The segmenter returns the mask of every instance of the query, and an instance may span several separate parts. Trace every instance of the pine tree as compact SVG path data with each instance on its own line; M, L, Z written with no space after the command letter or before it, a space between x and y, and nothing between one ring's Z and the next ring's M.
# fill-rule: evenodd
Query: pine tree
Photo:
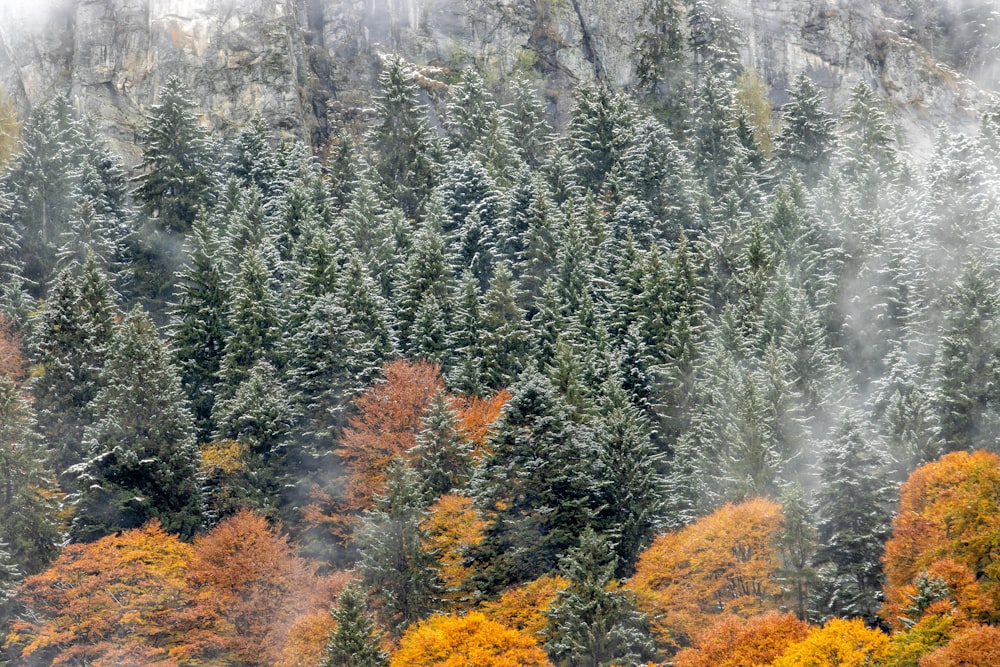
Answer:
M872 178L877 182L892 176L898 165L895 147L895 129L887 119L887 115L872 89L864 81L860 81L852 90L848 106L842 114L841 121L840 151L846 175L852 179L868 181Z
M366 513L356 537L360 553L359 566L365 585L373 589L385 623L395 634L432 611L438 584L434 568L434 557L423 548L424 532L421 526L426 510L422 485L414 470L404 462L396 460L386 472L386 487L376 496L374 509Z
M331 634L326 645L320 667L386 667L389 658L381 646L381 635L377 630L372 620L366 613L363 594L357 586L348 586L339 596L336 605L331 613L336 623L335 629Z
M206 130L201 126L193 111L195 107L189 92L179 78L172 76L158 93L159 102L152 107L141 138L143 157L136 196L142 204L144 213L156 219L157 228L173 232L186 232L192 225L199 209L210 204L216 185L212 155Z
M686 63L688 56L686 38L684 31L685 18L683 5L677 0L646 0L642 7L642 15L647 24L639 36L636 47L637 58L635 72L639 86L643 91L648 102L672 127L680 126L684 122L686 115L685 101L689 84Z
M532 82L523 76L512 79L509 90L510 102L502 111L508 123L511 133L516 139L516 147L524 161L532 168L537 168L544 162L548 149L551 131L545 119L545 111Z
M510 389L512 396L505 407L473 481L474 501L490 522L483 542L475 549L474 558L482 563L483 588L489 593L514 583L531 580L553 569L561 556L574 544L581 531L593 522L599 510L606 475L588 429L574 422L571 411L548 379L536 370L528 369Z
M800 485L790 485L781 494L782 515L784 520L778 542L781 552L782 568L780 574L785 594L790 600L790 606L800 620L808 620L811 616L810 601L811 593L816 581L816 574L813 563L817 545L817 536L811 509Z
M277 159L269 143L269 131L260 116L255 116L240 132L235 141L232 171L246 187L254 186L262 192L266 200L272 200L277 194L277 186L278 168Z
M636 110L624 95L614 93L603 85L584 84L577 90L575 102L567 131L572 159L581 184L592 191L600 193L607 177L627 146Z
M560 571L571 583L559 592L546 614L548 621L545 646L556 667L608 667L612 665L639 666L654 655L654 648L646 628L645 618L635 607L629 593L618 588L614 576L617 560L612 543L589 527L580 534L579 543L560 560Z
M76 512L71 531L74 541L90 541L120 530L140 527L153 518L158 518L166 530L190 539L202 523L202 499L197 470L199 457L194 438L194 425L176 373L169 363L164 349L148 316L138 308L128 313L116 329L102 375L102 388L93 401L95 423L86 429L84 437L90 448L90 458L77 466L79 495L75 498Z
M860 616L870 622L875 622L881 598L882 578L881 557L885 541L889 537L894 490L884 477L884 463L877 451L864 437L858 416L848 415L839 429L835 439L823 453L819 465L820 488L816 496L816 510L819 545L815 558L816 564L828 566L820 574L825 578L823 598L817 601L821 614L839 616Z
M418 311L432 296L440 310L440 322L447 324L451 318L450 295L453 272L447 246L437 225L438 220L428 220L420 231L402 273L402 278L398 284L399 292L395 300L396 306L395 321L400 348L406 354L416 354L415 328Z
M469 152L482 142L485 137L491 117L498 114L495 101L492 96L486 89L482 78L476 71L466 70L459 81L450 87L450 98L444 110L444 127L451 149L461 155Z
M379 185L389 203L400 208L409 218L417 218L424 200L434 186L435 140L427 124L425 107L419 102L413 69L398 57L392 57L385 64L378 81L383 92L375 100L377 120L368 137L368 144L373 154L373 168Z
M738 73L740 66L738 49L741 38L739 30L732 19L717 5L709 0L687 0L688 9L687 16L689 32L688 37L689 47L693 57L696 82L700 81L709 74L715 74L731 77Z

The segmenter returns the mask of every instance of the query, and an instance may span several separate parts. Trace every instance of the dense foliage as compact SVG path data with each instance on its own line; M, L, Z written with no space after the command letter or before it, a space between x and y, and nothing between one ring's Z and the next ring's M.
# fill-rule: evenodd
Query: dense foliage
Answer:
M1000 111L986 113L976 137L942 132L927 162L912 162L876 92L860 81L840 109L803 73L777 110L760 75L739 66L737 28L709 1L650 0L645 6L632 92L581 82L567 118L549 116L534 69L503 77L488 71L427 69L387 56L370 117L344 124L328 147L277 140L259 119L232 136L204 129L180 80L168 80L140 133L142 160L132 176L65 98L32 109L0 182L0 663L49 665L642 665L935 665L996 663L1000 600L995 538L1000 524Z

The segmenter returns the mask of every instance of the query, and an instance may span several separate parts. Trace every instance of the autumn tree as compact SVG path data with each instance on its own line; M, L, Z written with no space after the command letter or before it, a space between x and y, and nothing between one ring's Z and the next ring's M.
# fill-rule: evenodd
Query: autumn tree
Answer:
M695 636L692 647L681 651L673 658L675 667L745 667L749 665L767 665L782 655L789 646L804 640L808 632L808 625L790 613L773 610L747 618L731 615L723 615L709 627L703 629Z
M481 605L480 610L490 618L507 627L522 631L533 637L542 637L549 621L549 613L560 592L570 586L570 581L559 574L546 574L532 581L508 589L496 599Z
M352 508L363 509L370 506L373 495L381 489L384 482L384 471L396 456L406 453L417 444L417 436L422 430L422 419L434 396L443 388L439 367L431 363L397 360L386 364L382 370L383 380L369 387L355 402L355 415L349 419L336 451L349 474L346 492L348 503Z
M402 636L399 649L392 658L391 667L447 667L451 665L473 664L479 667L551 667L544 652L530 636L490 620L480 612L471 612L465 616L449 615L439 615L415 625Z
M1000 628L993 625L972 625L957 632L948 643L920 660L919 667L971 667L1000 664Z
M744 618L778 606L781 589L776 576L779 566L777 541L782 522L780 507L771 501L757 498L735 505L728 503L711 514L676 532L660 535L639 557L635 574L626 584L636 595L639 609L651 619L651 629L659 645L667 650L689 645L698 632L717 614L728 611Z
M192 547L169 535L156 520L144 527L109 536L90 544L69 545L48 570L28 578L18 598L26 611L13 625L13 634L7 639L18 653L18 660L33 664L125 664L124 656L143 659L129 664L150 664L167 661L180 639L169 619L190 602L184 579L192 554Z
M296 554L288 539L258 515L244 509L195 540L185 584L192 605L174 621L183 629L183 643L172 651L177 660L218 662L246 665L269 665L274 663L294 619L317 608L325 608L329 603L324 584L314 575L312 566Z
M472 505L473 501L467 496L443 494L428 509L428 513L421 526L424 532L424 549L435 558L437 575L441 583L441 597L449 603L449 608L456 609L469 602L471 595L471 582L475 571L468 561L468 553L483 540L486 523Z
M876 665L881 664L888 654L889 639L882 631L866 627L861 619L834 619L821 627L813 628L805 639L790 646L781 657L772 663L773 667L836 667Z
M1000 488L1000 456L978 450L974 453L954 452L915 470L901 488L899 510L893 524L893 533L885 548L884 562L886 581L885 588L886 602L881 616L898 628L916 622L930 606L929 602L921 607L914 604L921 594L921 579L926 593L928 577L937 577L943 585L936 595L945 602L948 609L979 622L996 622L1000 605L1000 568L994 558L994 537L1000 528L1000 515L996 510L996 498Z

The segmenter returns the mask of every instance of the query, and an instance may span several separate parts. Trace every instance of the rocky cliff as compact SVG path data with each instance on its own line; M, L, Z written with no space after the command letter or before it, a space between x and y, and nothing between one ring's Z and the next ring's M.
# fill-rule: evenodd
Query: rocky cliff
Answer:
M646 17L651 0L222 0L38 0L29 8L19 1L0 6L0 83L14 95L23 113L40 99L66 93L79 109L93 115L126 145L131 142L165 78L176 73L187 82L205 113L205 121L221 128L241 124L256 113L282 132L321 142L333 121L358 113L369 102L382 53L395 52L446 77L448 70L476 63L497 80L519 69L539 76L556 116L568 110L570 88L579 79L600 79L621 87L634 83L635 48L643 32L651 29ZM804 70L827 90L834 107L843 101L854 82L865 78L890 99L907 136L919 151L940 121L967 130L996 80L991 50L996 46L995 2L970 4L967 0L714 0L718 12L739 28L741 59L758 70L771 86L773 103L780 104L789 81Z

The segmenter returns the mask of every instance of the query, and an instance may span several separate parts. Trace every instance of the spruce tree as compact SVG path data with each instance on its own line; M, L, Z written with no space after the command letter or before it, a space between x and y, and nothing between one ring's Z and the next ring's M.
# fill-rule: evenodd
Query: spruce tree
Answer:
M481 340L480 365L482 382L487 388L496 389L506 387L515 380L523 368L528 348L528 339L525 329L524 315L517 302L517 291L509 269L502 263L496 268L488 290L483 297L481 308Z
M533 83L522 75L511 80L509 91L510 104L504 107L502 111L512 134L516 139L515 147L530 168L538 168L544 161L548 150L551 130L545 119L545 111Z
M389 658L381 646L381 635L366 612L363 593L357 586L348 586L340 595L332 612L336 625L327 642L320 667L386 667Z
M455 492L465 488L471 478L473 461L471 443L458 431L458 419L444 392L439 390L434 396L421 423L422 430L417 436L417 445L409 451L414 467L423 477L423 482L427 499L432 500L443 494Z
M599 510L606 477L591 432L574 421L571 411L550 381L537 370L528 369L510 389L512 396L504 408L473 481L474 501L490 522L484 540L474 551L474 559L482 563L482 586L486 592L497 591L511 584L531 580L553 569L561 556L575 543L582 530L593 523Z
M787 170L794 169L808 185L815 185L819 178L826 173L834 143L834 121L831 114L825 110L823 98L818 88L804 73L800 73L789 93L791 100L782 107L783 128L775 139L777 157L782 158Z
M860 616L870 622L875 623L881 598L882 580L881 557L885 541L889 536L894 489L885 477L884 462L879 453L864 436L858 415L848 415L838 430L834 440L822 454L818 472L821 485L816 495L816 512L819 543L814 562L825 567L820 571L824 581L817 604L821 613L832 616Z
M194 424L176 373L170 365L165 351L148 316L140 309L133 309L116 328L102 376L102 388L94 400L95 423L86 429L84 439L90 449L90 458L77 466L79 495L75 498L76 513L70 531L75 541L91 541L117 531L140 527L153 518L159 519L165 530L189 539L202 524L202 498L198 473L199 454L194 442Z
M396 633L433 610L438 585L433 555L423 548L424 532L421 526L426 510L423 488L415 471L404 462L396 459L386 471L385 487L375 498L375 507L366 514L356 535L360 556L359 567L365 585L373 589L386 625Z
M627 665L633 667L643 664L653 656L654 648L646 627L645 617L638 611L629 593L618 588L614 576L617 558L612 543L589 527L580 534L579 543L560 560L561 574L570 581L569 586L559 592L546 614L548 622L545 647L557 667L609 667L613 665Z
M389 203L400 208L408 218L417 218L424 200L434 186L435 176L435 140L427 124L426 109L419 101L419 95L412 67L398 57L392 57L385 64L378 81L383 92L375 98L376 123L368 136L368 144L372 152L372 164L378 185Z
M197 119L190 93L178 77L170 77L158 94L158 103L152 107L142 134L143 157L136 195L145 213L156 219L156 228L172 232L186 232L192 225L199 209L211 203L216 185L216 177L212 166L214 161L206 132Z

